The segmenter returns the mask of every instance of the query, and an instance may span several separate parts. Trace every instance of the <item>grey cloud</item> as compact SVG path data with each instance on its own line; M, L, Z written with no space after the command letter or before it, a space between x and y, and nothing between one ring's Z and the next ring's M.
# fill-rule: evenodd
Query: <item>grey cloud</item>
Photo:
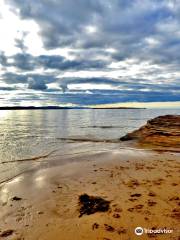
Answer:
M13 66L19 69L24 70L32 70L36 67L34 67L34 62L33 58L30 54L22 53L18 53L14 55L9 57L5 56L5 54L3 53L1 53L0 58L0 64L4 67L9 67ZM8 62L8 60L11 60L11 63Z
M174 21L173 19L178 17L179 13L169 6L168 1L164 0L160 1L156 0L146 0L142 1L138 0L133 1L115 0L111 1L95 0L83 1L85 0L70 0L62 1L56 0L43 2L39 0L34 0L26 2L22 0L5 0L10 4L19 8L21 17L24 19L33 19L39 24L41 31L41 36L45 46L48 49L52 49L63 46L78 49L84 49L84 54L88 49L95 48L103 50L105 48L112 47L117 50L117 54L111 56L116 60L119 60L138 56L143 59L149 59L159 61L163 58L168 59L169 55L168 51L163 52L164 47L166 47L166 43L160 45L158 51L155 46L153 48L143 40L149 37L162 39L164 35L157 26L167 21ZM95 34L88 34L86 31L86 27L90 25L97 27ZM170 39L179 41L176 36L171 34ZM73 62L69 63L64 63L64 69L69 64L76 64ZM172 47L175 43L171 41L171 45Z
M20 15L22 19L33 19L40 27L40 36L47 50L65 47L73 51L69 53L74 56L74 60L68 60L62 56L50 55L33 56L27 53L24 39L16 39L16 46L23 52L10 57L2 53L0 56L0 64L7 68L13 66L18 69L19 74L7 73L2 76L6 83L25 83L31 88L36 90L38 89L47 92L47 83L58 83L61 89L65 92L64 97L70 92L67 85L89 83L96 85L101 84L107 84L117 89L117 95L121 94L123 100L128 100L138 99L138 93L140 100L146 99L146 95L151 101L153 96L157 99L159 94L163 99L167 98L176 99L178 98L175 92L179 90L180 79L178 78L180 59L180 44L179 40L180 16L179 12L180 6L179 1L155 0L115 0L111 1L105 0L65 0L48 0L44 1L40 0L33 0L29 1L19 0L5 0L10 4L12 11L16 11L16 7L20 10L15 13ZM62 72L69 72L85 70L89 71L94 70L98 70L106 76L106 72L109 73L115 69L110 69L109 64L119 62L120 66L118 70L123 70L128 73L126 78L110 78L106 77L102 78L64 78L56 76L61 76ZM124 60L136 59L138 65L142 65L140 73L134 73L129 71L131 62L123 66ZM33 71L39 68L55 70L52 75L43 75L33 74ZM96 88L93 93L97 95L96 101L100 101L99 93ZM88 32L88 26L94 26L95 32ZM108 47L116 50L114 52L107 52ZM106 93L106 97L111 92L105 92L101 90L102 95ZM133 92L127 89L133 89L136 97L132 97ZM156 81L164 83L156 85ZM26 74L26 71L31 71L31 74ZM69 96L75 101L75 96ZM143 66L148 62L149 66ZM143 94L143 90L149 91Z
M92 97L89 97L89 94L85 92L78 92L77 90L76 94L70 92L68 93L63 94L53 93L49 93L46 97L58 103L64 104L67 103L82 105L101 104L123 102L132 102L136 101L147 102L151 101L152 102L167 101L167 93L169 97L168 101L179 101L179 95L177 94L173 94L169 91L165 92L158 91L156 92L150 91L150 92L132 91L125 91L121 90L114 93L114 91L106 90L93 90L95 91L90 91L94 94L93 95L91 94Z
M44 55L40 55L36 60L36 63L44 67L44 68L48 68L62 70L69 70L73 69L75 70L94 69L98 69L103 68L106 66L106 62L104 61L100 61L82 60L66 60L64 57L55 55L48 56Z
M67 93L63 94L49 92L43 93L43 91L40 95L37 93L29 93L27 90L26 94L22 93L18 93L18 97L17 95L12 95L11 98L11 103L15 105L20 103L21 101L25 102L29 105L32 105L33 101L35 101L41 103L42 105L51 101L55 102L58 104L62 105L68 103L70 103L80 105L103 104L110 103L139 101L144 102L150 102L148 101L157 102L162 101L166 102L167 100L166 95L167 97L167 93L169 97L168 101L179 101L179 95L177 94L173 94L169 91L165 92L150 92L146 93L138 91L128 91L130 92L124 91L117 91L117 92L104 90L102 91L94 90L96 91L92 91L93 93L93 97L89 97L89 94L85 92L77 92L76 94L72 93Z
M38 86L38 82L39 82L41 86L42 83L46 84L54 82L56 82L56 77L52 75L30 74L19 74L8 72L4 74L3 73L2 77L1 77L4 82L8 84L16 84L20 83L24 84L28 84L29 79L33 79L33 81L36 81ZM36 83L32 84L33 85Z
M28 88L30 89L37 90L46 90L47 88L47 87L45 83L42 79L37 81L37 80L31 77L30 76L27 80L28 84Z
M45 69L56 69L61 71L70 70L82 70L89 69L87 70L96 69L102 69L106 67L107 63L106 61L102 61L94 60L95 61L89 60L82 60L84 59L76 60L68 60L61 56L55 55L41 55L37 57L31 55L26 53L19 53L12 56L8 57L7 57L3 54L0 55L0 64L6 67L14 66L15 67L21 70L27 71L31 71L34 70L39 67L43 67ZM14 60L12 61L14 62L8 63L8 59Z
M26 83L26 81L27 77L25 75L19 74L8 72L7 72L1 76L2 79L5 83L10 84Z
M24 40L24 38L26 35L27 34L23 35L23 37L21 39L17 38L15 40L15 46L20 49L24 54L28 49L25 45Z
M180 87L178 86L179 80L179 78L170 83L169 82L168 80L164 79L158 79L158 81L163 80L163 84L157 84L147 81L147 79L129 78L128 79L124 78L115 78L117 79L109 78L102 78L98 77L100 78L61 78L57 80L60 84L60 86L64 91L68 90L68 85L73 84L81 84L88 83L97 85L106 84L117 89L118 94L120 90L117 88L123 89L128 92L129 90L127 89L132 89L133 92L138 90L139 91L147 90L151 92L160 92L175 91L179 91ZM116 93L116 90L111 90L115 93Z
M34 67L34 63L32 58L31 55L27 54L17 54L13 57L14 63L12 64L10 64L20 69L25 70L32 70L36 67Z
M7 73L2 76L3 81L9 84L19 84L17 83L27 84L29 89L39 90L44 91L49 91L47 88L47 84L52 83L58 83L60 88L64 92L69 92L68 86L72 84L83 84L87 83L90 84L94 84L94 89L96 89L95 85L96 86L103 84L109 85L110 87L114 87L118 92L122 89L129 94L129 89L134 92L138 90L139 91L162 92L173 91L177 92L180 90L179 83L180 79L178 77L169 83L169 79L157 77L157 81L162 83L157 85L155 80L151 82L144 78L132 78L126 77L122 78L111 78L103 77L105 78L99 77L89 78L65 77L67 78L58 77L54 75L27 74L23 75L21 74ZM59 91L56 89L51 89L51 91ZM113 90L115 94L116 90Z
M18 89L15 87L0 87L0 91L12 91Z
M122 82L117 79L104 78L100 78L96 77L98 78L61 78L59 79L60 85L78 84L88 83L97 84L97 85L99 84L103 84L116 85L116 86L122 83Z
M0 64L3 66L7 66L7 57L6 57L4 52L0 52Z
M58 0L44 2L40 1L34 1L34 0L27 2L21 1L23 0L17 1L12 1L10 0L9 3L13 4L20 9L20 13L22 18L34 19L42 26L41 31L46 47L54 48L54 44L57 46L62 45L66 45L67 42L72 43L72 40L78 36L83 26L88 23L92 20L92 15L100 11L101 11L101 4L97 1L85 1L81 0L75 1L71 0L65 1L56 1ZM88 8L88 12L86 11Z

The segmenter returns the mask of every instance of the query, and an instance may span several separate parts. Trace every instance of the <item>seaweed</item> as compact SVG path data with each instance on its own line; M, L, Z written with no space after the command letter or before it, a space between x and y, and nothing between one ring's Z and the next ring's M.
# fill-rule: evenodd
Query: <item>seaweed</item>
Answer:
M83 194L79 196L79 203L80 207L79 211L80 213L79 217L82 217L84 215L88 215L93 214L97 212L105 212L109 210L110 208L110 201L108 201L100 197L90 196L86 194Z

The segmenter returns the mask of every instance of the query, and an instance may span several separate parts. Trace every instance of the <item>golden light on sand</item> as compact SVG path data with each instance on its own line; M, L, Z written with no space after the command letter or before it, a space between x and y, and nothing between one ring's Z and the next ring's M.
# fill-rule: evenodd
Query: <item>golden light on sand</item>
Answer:
M46 182L45 180L45 176L43 175L39 175L41 176L36 177L34 180L37 188L43 188L41 187L45 186Z
M9 184L11 185L12 184L18 183L24 179L24 176L19 176L17 177L12 180L11 180Z

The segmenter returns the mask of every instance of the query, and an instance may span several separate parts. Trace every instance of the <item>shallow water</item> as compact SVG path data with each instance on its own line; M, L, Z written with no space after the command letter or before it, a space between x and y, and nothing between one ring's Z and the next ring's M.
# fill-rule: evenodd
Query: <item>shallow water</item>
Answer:
M145 124L148 119L161 115L170 114L180 114L180 109L121 109L95 110L18 110L0 111L0 182L7 180L32 167L37 166L48 160L49 161L56 156L61 162L61 156L65 155L69 156L85 152L96 152L111 149L116 147L115 143L113 141L118 139L125 134L134 130ZM112 140L112 143L103 143L106 139ZM70 141L73 139L77 141Z

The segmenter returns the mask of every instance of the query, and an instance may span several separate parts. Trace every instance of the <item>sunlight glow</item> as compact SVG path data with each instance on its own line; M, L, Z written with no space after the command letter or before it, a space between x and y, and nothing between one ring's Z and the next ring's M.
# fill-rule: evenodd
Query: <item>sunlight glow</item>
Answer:
M178 101L174 101L176 102L127 102L121 103L107 104L103 104L93 105L90 107L105 108L118 108L122 107L143 108L175 108L180 109L180 102Z
M42 51L42 42L39 35L38 36L39 28L36 22L32 20L23 20L18 17L14 12L10 11L9 6L4 3L4 0L1 0L0 6L1 12L0 25L1 47L1 51L7 52L6 53L6 55L10 55L9 56L21 51L16 45L16 39L21 39L24 34L25 33L26 33L24 37L24 42L28 50L28 52L34 55L40 54ZM34 42L36 44L31 44Z
M87 25L85 29L88 34L93 34L97 32L97 27L92 25L89 25L88 27Z
M80 83L82 84L69 84L68 87L69 90L91 90L95 89L102 90L111 90L116 89L116 88L110 85L106 84L100 84L82 83L84 84Z
M0 120L4 119L9 113L11 111L7 110L0 110Z

